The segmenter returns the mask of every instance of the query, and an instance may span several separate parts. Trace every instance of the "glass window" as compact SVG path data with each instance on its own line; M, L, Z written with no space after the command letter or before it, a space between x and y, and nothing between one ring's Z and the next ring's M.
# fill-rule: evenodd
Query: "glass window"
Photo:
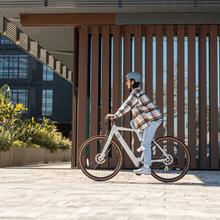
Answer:
M46 65L43 65L43 81L53 81L53 70Z
M0 79L3 78L3 71L0 66Z
M45 90L42 90L42 115L48 116L52 116L53 112L53 90L48 90L49 89Z
M18 74L20 79L26 79L28 75L28 56L26 55L19 55L19 61L18 59L19 66L18 71L19 69L19 73Z
M0 78L9 79L26 79L28 75L28 56L26 55L21 55L17 54L19 55L0 55Z
M14 104L18 104L19 103L24 104L25 108L26 106L27 108L28 90L20 89L12 89L11 91L11 95L12 101Z
M8 44L13 44L13 42L7 38L2 36L0 36L0 42L1 46L3 43L3 45Z

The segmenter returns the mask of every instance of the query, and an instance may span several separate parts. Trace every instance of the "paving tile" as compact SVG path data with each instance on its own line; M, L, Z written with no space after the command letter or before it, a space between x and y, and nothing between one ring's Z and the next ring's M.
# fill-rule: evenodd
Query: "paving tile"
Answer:
M55 164L41 164L33 166L6 168L0 169L0 220L8 219L19 220L51 220L70 220L134 220L165 219L163 220L194 219L220 219L220 171L190 171L181 181L174 183L162 183L158 181L151 176L137 176L128 171L122 171L114 178L105 182L96 182L87 178L80 170L74 169L70 169L70 163L57 163Z

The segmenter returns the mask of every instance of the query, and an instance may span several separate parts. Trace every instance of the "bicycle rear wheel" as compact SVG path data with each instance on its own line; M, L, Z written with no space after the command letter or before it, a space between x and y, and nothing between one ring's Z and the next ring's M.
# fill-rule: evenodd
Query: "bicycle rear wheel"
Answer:
M159 180L159 181L166 182L173 182L178 180L182 178L187 172L189 168L190 162L190 155L188 150L185 144L178 139L173 137L170 137L166 136L168 137L163 137L156 140L156 145L155 142L152 146L152 161L155 160L162 160L159 162L152 162L151 168L152 170L152 176ZM162 154L164 153L159 149L158 145L166 152L167 156Z
M108 138L109 137L103 136L93 136L85 141L81 146L79 154L79 159L80 167L84 174L91 179L95 180L96 181L104 181L112 178L118 173L121 168L122 162L122 153L120 147L112 140L109 145L104 157L102 159L100 154L102 151Z

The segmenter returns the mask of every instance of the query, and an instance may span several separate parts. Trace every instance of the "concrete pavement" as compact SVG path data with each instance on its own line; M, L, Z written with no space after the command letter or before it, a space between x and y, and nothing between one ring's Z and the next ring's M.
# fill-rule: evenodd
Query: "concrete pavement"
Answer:
M58 219L107 220L117 220L176 219L174 220L183 219L220 219L220 171L190 171L181 181L171 184L167 184L159 182L151 176L137 176L131 172L126 171L122 171L114 178L106 182L96 182L91 180L84 176L80 170L72 170L69 163L59 163L55 164L47 164L19 167L4 168L0 169L0 219L3 220L54 220Z

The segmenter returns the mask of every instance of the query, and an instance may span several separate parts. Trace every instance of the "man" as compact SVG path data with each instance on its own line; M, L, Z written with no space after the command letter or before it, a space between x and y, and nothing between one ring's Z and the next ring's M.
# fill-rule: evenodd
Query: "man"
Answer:
M115 114L107 114L107 118L112 119L116 119L122 116L131 110L132 112L133 119L131 122L132 127L138 130L138 136L142 142L141 146L136 150L140 152L144 150L144 166L133 171L137 174L151 174L151 168L150 170L151 162L151 143L157 129L162 121L162 115L158 107L152 103L140 86L142 77L140 73L134 72L129 72L126 76L127 80L126 84L129 90L131 88L131 93L125 102L121 106Z

